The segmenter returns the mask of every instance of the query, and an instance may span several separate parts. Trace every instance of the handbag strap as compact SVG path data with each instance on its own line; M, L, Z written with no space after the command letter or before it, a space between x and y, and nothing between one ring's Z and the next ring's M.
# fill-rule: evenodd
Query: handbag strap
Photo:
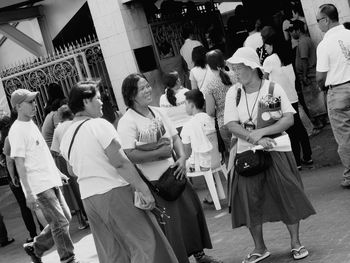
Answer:
M68 154L68 160L70 159L70 155L72 146L78 131L79 131L79 130L84 123L90 119L87 119L85 120L80 124L79 124L74 133L69 147Z
M152 191L157 192L158 192L156 188L145 176L142 171L138 168L136 164L134 164L134 166L141 178Z

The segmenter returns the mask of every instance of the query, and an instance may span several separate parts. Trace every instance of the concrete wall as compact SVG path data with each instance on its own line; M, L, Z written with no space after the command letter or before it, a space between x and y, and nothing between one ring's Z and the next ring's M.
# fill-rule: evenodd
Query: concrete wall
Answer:
M43 9L45 15L49 33L52 39L58 34L83 5L87 0L47 0L42 3ZM33 55L29 52L15 43L8 39L4 43L0 48L0 69L23 60L33 57ZM20 22L16 28L25 33L41 44L43 44L43 40L40 29L38 24L37 19L34 19L26 21Z
M23 48L11 40L7 39L0 48L0 70L5 66L9 66L25 59L32 58L33 54ZM39 43L43 45L43 40L37 20L36 18L32 20L24 21L18 24L17 29L26 34L32 38Z
M349 1L347 0L301 0L305 16L309 29L311 37L316 44L318 44L321 40L323 38L323 34L320 30L317 23L316 19L316 15L320 6L323 4L329 3L333 4L337 7L339 14L341 24L342 23L348 21L350 21L350 12Z

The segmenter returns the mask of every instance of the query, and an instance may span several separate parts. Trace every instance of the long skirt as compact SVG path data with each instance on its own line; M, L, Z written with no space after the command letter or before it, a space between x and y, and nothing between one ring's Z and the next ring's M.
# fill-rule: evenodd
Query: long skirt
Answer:
M95 243L99 260L100 263L161 263L165 262L176 263L178 262L174 253L170 245L154 217L150 212L146 212L135 207L133 203L133 192L130 186L124 186L115 188L106 193L92 196L85 199L83 201L88 217Z
M230 206L232 221L232 227L236 228L241 226L245 226L249 227L259 225L265 222L270 222L281 221L286 224L295 224L311 215L315 214L315 210L305 194L302 181L292 152L281 152L271 151L272 161L272 165L264 172L250 177L246 177L235 174L231 185L230 194Z
M169 219L163 218L164 222L158 217L159 222L180 263L187 263L189 262L188 258L195 253L201 251L205 248L211 249L212 247L211 241L204 214L200 201L190 182L188 182L184 191L177 200L170 202L163 199L158 195L154 193L157 205L166 209L166 214L171 217Z

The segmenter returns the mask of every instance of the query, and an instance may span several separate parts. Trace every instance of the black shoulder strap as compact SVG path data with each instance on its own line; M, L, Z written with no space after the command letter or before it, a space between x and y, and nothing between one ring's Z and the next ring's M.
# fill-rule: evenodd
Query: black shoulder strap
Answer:
M268 95L273 96L275 83L271 81L270 80Z
M236 96L236 106L237 108L240 102L242 92L241 88L238 88Z
M84 120L81 124L79 124L75 131L73 135L72 140L69 147L68 154L68 160L70 159L70 155L72 146L75 139L76 135L78 131L85 122L89 120L90 119L88 119Z

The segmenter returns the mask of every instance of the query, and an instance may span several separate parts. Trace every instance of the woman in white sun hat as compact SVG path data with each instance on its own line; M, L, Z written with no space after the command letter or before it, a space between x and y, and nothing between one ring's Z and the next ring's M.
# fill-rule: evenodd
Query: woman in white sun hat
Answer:
M301 259L308 255L307 249L301 245L299 238L299 221L316 213L304 192L302 183L291 148L290 139L283 132L293 124L293 116L295 112L281 86L263 79L263 71L258 56L254 50L248 47L238 49L235 53L227 62L236 71L238 83L229 89L226 97L224 119L224 123L233 134L238 137L236 164L230 187L230 207L232 218L232 227L248 226L256 248L243 260L243 263L259 262L271 255L264 242L262 230L262 223L281 221L287 226L291 237L291 254L294 259ZM266 162L262 169L246 171L247 165L255 165L246 161L243 166L239 165L244 156L260 153ZM248 152L253 147L260 148L265 151ZM283 147L275 142L281 141L280 137L284 139ZM273 139L277 134L281 134L279 138Z

